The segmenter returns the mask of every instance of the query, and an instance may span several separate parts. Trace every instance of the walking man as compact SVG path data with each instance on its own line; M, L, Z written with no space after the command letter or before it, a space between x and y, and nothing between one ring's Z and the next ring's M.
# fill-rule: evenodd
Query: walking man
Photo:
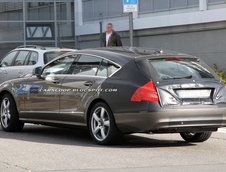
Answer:
M103 34L103 43L104 47L118 46L122 46L122 44L121 40L120 35L113 30L113 25L112 23L108 23L107 25L107 29L106 33Z

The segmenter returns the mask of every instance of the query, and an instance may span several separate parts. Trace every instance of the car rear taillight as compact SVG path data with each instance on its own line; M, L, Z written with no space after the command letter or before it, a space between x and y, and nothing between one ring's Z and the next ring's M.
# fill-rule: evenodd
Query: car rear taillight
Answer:
M134 101L139 102L143 100L144 101L160 102L159 101L159 99L157 91L155 86L152 80L143 86L137 89L135 93L133 95L131 99L131 101Z

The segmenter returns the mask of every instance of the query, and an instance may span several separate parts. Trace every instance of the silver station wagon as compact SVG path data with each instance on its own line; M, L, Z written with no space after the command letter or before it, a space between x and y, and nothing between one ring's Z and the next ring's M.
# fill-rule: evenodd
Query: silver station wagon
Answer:
M38 66L43 66L58 56L69 52L75 51L74 49L70 49L51 47L44 47L32 45L29 45L25 46L20 46L15 49L11 51L1 60L0 65L0 84L6 81L13 79L19 78L24 76L27 74L31 74L34 68Z

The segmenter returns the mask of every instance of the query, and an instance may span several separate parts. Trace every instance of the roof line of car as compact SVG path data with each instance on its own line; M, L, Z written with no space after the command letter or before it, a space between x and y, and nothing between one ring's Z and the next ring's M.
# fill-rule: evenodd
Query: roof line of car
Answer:
M144 55L136 56L135 59L142 59L146 58L155 59L159 59L169 57L180 57L194 59L199 59L198 57L185 54L156 54L152 55Z

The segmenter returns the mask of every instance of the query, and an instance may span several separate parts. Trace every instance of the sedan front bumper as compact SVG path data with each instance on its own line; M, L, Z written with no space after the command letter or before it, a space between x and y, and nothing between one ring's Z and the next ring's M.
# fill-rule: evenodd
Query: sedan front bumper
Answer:
M116 124L121 132L126 133L144 132L163 133L171 133L203 131L215 131L221 127L226 127L226 107L225 103L220 105L205 105L189 106L177 107L179 106L161 108L158 110L150 112L142 112L120 113L114 113Z

